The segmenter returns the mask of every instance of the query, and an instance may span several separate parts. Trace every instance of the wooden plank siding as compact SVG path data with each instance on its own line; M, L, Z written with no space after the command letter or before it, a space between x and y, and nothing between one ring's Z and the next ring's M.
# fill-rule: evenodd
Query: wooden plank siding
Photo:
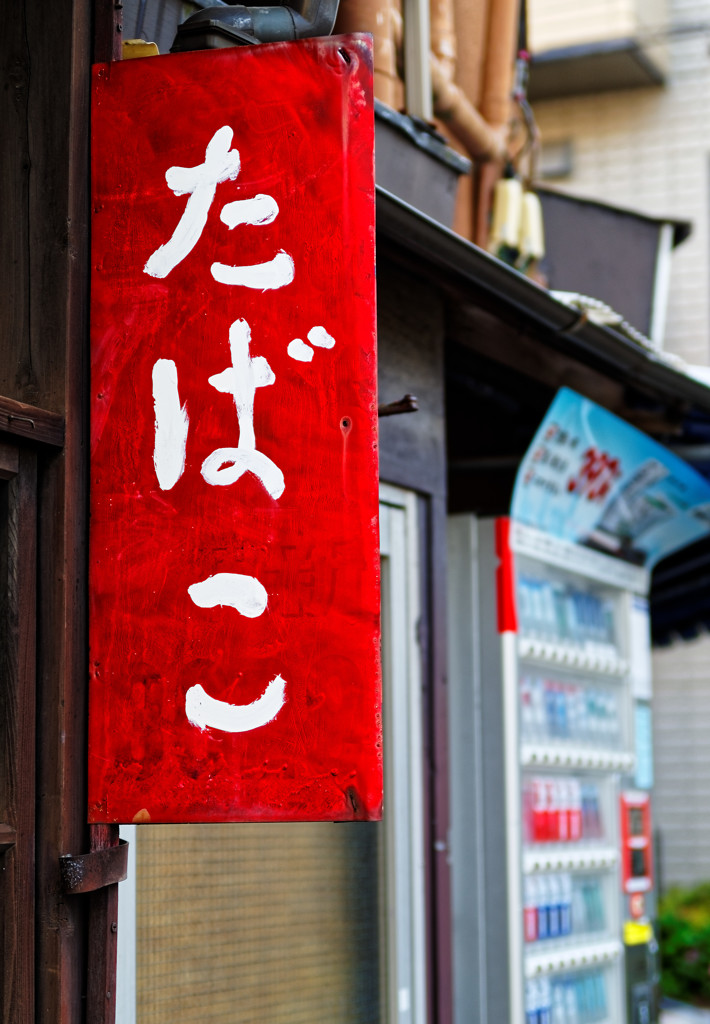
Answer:
M101 981L101 1010L87 1009L88 963L95 964L97 976L106 975L105 949L116 907L100 909L100 934L89 951L87 939L92 912L102 901L84 896L62 895L58 857L87 852L92 841L86 821L86 604L88 419L89 97L91 61L111 59L119 50L121 3L110 0L58 0L49 5L17 0L0 42L5 87L0 93L3 145L0 149L0 187L3 198L3 244L0 248L0 269L7 298L0 306L0 482L3 492L3 616L7 624L0 692L3 715L0 724L0 855L4 867L1 896L3 961L0 1020L5 1024L43 1020L61 1023L111 1020L112 1006ZM93 836L93 847L114 837Z

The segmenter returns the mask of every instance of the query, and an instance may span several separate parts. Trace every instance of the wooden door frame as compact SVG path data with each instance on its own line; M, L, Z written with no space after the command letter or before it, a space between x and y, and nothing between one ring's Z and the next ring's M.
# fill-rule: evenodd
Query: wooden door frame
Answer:
M37 457L33 449L0 440L0 478L2 482L4 522L2 528L1 574L0 673L0 836L0 931L4 953L0 973L0 1004L3 1022L35 1024L34 971L35 842L34 837L35 781L37 474Z

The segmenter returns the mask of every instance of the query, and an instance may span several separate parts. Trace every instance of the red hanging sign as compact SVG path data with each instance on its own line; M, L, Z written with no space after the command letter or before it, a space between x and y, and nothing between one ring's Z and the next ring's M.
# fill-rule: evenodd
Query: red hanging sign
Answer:
M382 781L377 494L372 59L367 37L354 36L166 56L99 66L94 71L92 163L92 362L90 608L90 821L95 822L373 819L380 814Z

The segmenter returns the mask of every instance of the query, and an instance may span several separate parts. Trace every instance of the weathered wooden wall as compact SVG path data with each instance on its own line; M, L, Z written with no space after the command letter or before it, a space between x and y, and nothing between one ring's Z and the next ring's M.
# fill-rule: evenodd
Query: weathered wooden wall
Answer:
M0 417L1 440L19 440L21 462L38 455L37 495L25 493L20 532L26 534L23 550L37 549L36 592L21 597L24 645L37 643L37 665L30 672L24 647L23 692L15 694L25 748L37 742L36 806L25 776L20 786L6 764L4 786L14 789L8 804L23 822L29 858L22 871L35 864L34 956L24 949L20 967L3 996L3 1021L18 1024L37 1020L72 1022L84 1019L87 983L86 934L89 915L87 897L62 896L59 857L89 850L85 803L86 725L86 356L88 301L88 219L89 72L95 27L105 55L115 44L117 3L97 0L95 13L90 0L58 0L46 5L20 0L13 5L0 41L4 84L0 91L2 231L0 273L6 295L0 307L0 397L32 405L33 410L4 403L11 414ZM43 444L47 423L60 436L65 425L65 444ZM5 934L5 967L18 934ZM3 745L11 756L10 723L5 721ZM32 917L30 903L24 909L25 918Z

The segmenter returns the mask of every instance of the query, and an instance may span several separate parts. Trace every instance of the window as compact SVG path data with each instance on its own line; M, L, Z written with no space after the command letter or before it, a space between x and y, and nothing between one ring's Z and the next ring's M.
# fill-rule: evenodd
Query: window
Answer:
M424 877L420 661L416 633L419 614L419 578L415 495L383 485L381 499L385 769L385 815L382 823L215 824L142 826L136 829L135 923L131 923L131 881L123 882L120 893L118 1019L127 1024L228 1024L312 1024L318 1020L346 1024L423 1024L426 1018ZM130 985L134 948L136 962L135 985Z

